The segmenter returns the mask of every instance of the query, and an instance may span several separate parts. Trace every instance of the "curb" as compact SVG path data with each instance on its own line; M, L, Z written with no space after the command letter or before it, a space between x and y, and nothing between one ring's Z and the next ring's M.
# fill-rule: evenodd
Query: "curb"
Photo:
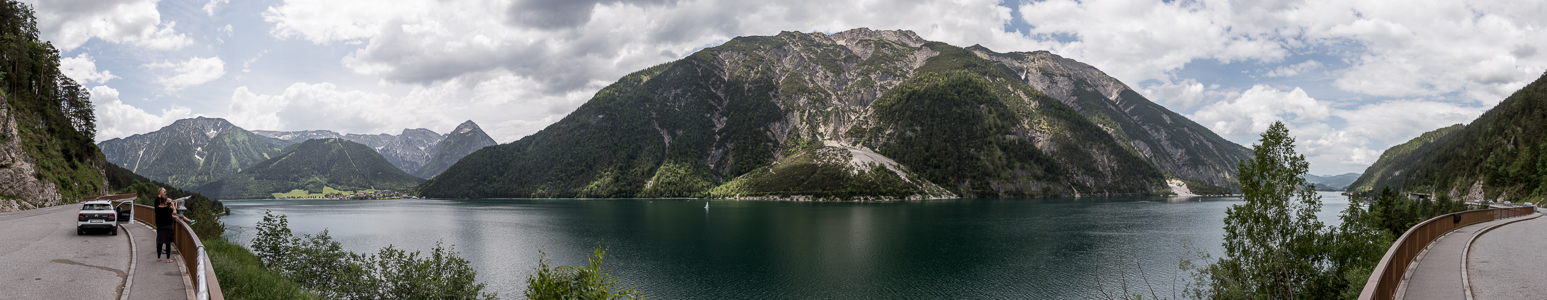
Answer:
M1460 268L1464 292L1466 300L1474 300L1468 272L1468 267L1469 251L1476 239L1489 231L1501 226L1523 221L1539 218L1543 215L1537 212L1534 216L1514 220L1507 222L1493 225L1487 228L1480 230L1470 238L1462 250Z
M132 283L137 263L137 247L131 230L120 224L119 226L124 232L127 235L130 246L131 254L129 266L125 279L124 278L123 290L120 294L119 300L128 300L132 289Z

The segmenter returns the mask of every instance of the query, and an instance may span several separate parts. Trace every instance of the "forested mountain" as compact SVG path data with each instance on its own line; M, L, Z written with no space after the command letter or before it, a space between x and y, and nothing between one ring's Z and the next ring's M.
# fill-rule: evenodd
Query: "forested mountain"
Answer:
M417 171L433 158L436 145L445 137L433 131L423 128L405 129L398 135L382 134L341 134L327 130L295 131L291 132L260 130L253 132L264 136L283 140L290 144L296 144L313 139L341 138L368 146L378 152L396 167L407 173L413 173Z
M1226 140L1215 133L1185 117L1149 100L1118 80L1089 65L1055 55L1047 51L996 53L979 45L967 48L978 55L1008 69L1011 73L1035 89L1068 105L1112 135L1126 149L1138 153L1162 172L1175 177L1235 189L1240 185L1235 177L1237 163L1250 157L1250 149Z
M1347 189L1353 182L1359 178L1361 174L1357 173L1347 173L1338 175L1322 176L1307 174L1304 177L1307 183L1315 184L1318 190L1327 191L1341 191Z
M428 197L655 197L761 195L828 195L832 198L886 194L881 199L939 197L927 187L937 186L957 197L988 197L1144 194L1163 188L1166 175L1234 186L1230 174L1246 149L1152 103L1090 67L1043 53L998 54L981 47L965 48L923 40L912 32L857 29L833 34L785 32L775 36L740 37L677 60L630 74L604 89L570 115L539 132L512 143L484 148L467 157L415 190ZM784 163L805 164L809 178L833 178L832 165L801 157L835 149L864 150L897 164L903 172L879 172L890 168L851 168L847 176L882 174L871 187L833 186L815 189L788 176L767 176L791 168ZM1048 96L1031 83L1058 82L1043 88L1106 89L1089 94L1058 92L1069 100Z
M239 199L273 198L273 193L285 193L294 190L302 190L312 193L322 193L327 189L353 191L374 189L381 190L408 190L424 180L403 172L391 164L380 154L365 145L342 139L313 139L294 146L294 150L257 163L240 172L195 188L196 192L218 198Z
M438 174L457 161L473 152L488 146L498 144L491 138L473 121L469 120L456 127L452 132L446 134L432 149L433 157L417 171L412 173L422 178L431 178Z
M1424 134L1415 139L1387 150L1350 188L1350 192L1370 192L1385 187L1406 191L1447 193L1453 196L1470 200L1505 198L1514 201L1540 201L1547 193L1547 73L1534 82L1517 91L1475 120L1464 126L1456 125Z
M0 1L0 54L0 132L0 212L38 208L74 202L81 197L99 195L108 189L103 168L106 163L101 153L93 143L95 132L95 116L88 91L60 71L60 52L48 42L40 40L35 16L29 5L14 1Z
M98 144L108 161L155 181L163 182L182 189L190 189L241 171L251 165L278 155L286 143L280 140L257 135L234 125L223 119L198 117L179 120L154 132L107 140Z

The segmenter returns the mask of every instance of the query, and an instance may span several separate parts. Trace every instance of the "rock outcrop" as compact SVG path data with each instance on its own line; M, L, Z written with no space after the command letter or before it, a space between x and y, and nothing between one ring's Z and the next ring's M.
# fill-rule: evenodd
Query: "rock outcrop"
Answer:
M31 157L27 155L21 144L17 121L6 100L0 95L0 212L17 211L63 204L57 186L52 182L40 180L36 177L37 167Z

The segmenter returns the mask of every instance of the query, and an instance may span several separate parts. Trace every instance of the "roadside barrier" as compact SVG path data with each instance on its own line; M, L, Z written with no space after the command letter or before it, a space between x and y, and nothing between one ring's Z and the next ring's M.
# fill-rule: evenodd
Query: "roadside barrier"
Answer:
M173 244L187 269L187 273L194 276L197 299L202 300L213 299L220 300L224 299L219 283L210 264L203 244L188 224L180 219L176 219L174 227L174 240ZM150 206L135 204L133 215L135 219L157 228L155 219L154 208Z
M1359 297L1360 300L1393 299L1395 292L1417 255L1435 240L1454 229L1478 223L1500 219L1528 215L1535 211L1534 207L1525 206L1523 207L1482 209L1442 215L1427 220L1411 228L1395 241L1392 246L1374 269ZM1460 220L1455 219L1456 214L1460 214Z

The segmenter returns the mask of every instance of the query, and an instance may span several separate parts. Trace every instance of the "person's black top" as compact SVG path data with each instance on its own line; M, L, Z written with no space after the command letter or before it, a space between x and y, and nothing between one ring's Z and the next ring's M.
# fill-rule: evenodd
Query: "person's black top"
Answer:
M173 209L170 207L164 207L158 206L154 208L155 214L155 220L158 227L169 227L176 223L173 218Z

